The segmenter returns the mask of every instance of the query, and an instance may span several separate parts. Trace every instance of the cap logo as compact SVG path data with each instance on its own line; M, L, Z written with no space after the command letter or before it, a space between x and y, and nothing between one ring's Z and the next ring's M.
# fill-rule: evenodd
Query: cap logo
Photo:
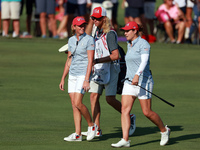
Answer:
M84 18L78 18L77 21L84 21Z
M99 10L98 9L94 9L94 12L92 13L99 13Z

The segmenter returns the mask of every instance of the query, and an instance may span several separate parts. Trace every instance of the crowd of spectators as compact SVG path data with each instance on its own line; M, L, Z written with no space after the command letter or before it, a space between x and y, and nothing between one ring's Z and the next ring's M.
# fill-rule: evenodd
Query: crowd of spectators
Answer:
M200 0L163 0L163 4L158 7L159 13L157 11L155 7L156 5L156 0L122 0L122 5L118 8L119 2L118 0L47 0L0 0L1 5L0 10L0 32L3 37L9 37L10 24L12 21L12 37L14 38L18 37L23 38L32 38L33 36L45 38L50 37L56 39L64 39L71 36L71 24L74 17L79 16L83 16L88 23L86 30L86 34L92 34L92 29L94 28L93 21L90 19L91 11L94 7L103 6L108 11L107 16L111 21L114 30L119 31L117 19L117 15L121 8L124 9L124 23L122 25L128 22L133 21L143 26L143 31L145 32L141 36L149 42L152 43L156 41L156 36L154 31L155 25L155 21L156 17L159 22L163 24L171 43L192 43L192 35L196 27L199 33L200 24L199 26L200 18L199 16L200 12ZM24 9L26 12L26 22L20 22L20 16L23 12ZM26 31L20 32L20 23L26 23ZM33 21L35 24L35 29L31 29ZM157 12L157 16L155 17L155 12ZM176 29L177 35L174 34ZM167 19L163 12L167 15ZM163 16L165 16L163 21Z
M156 17L158 18L159 22L163 24L167 34L170 39L171 43L178 43L176 44L185 43L199 43L200 39L199 34L200 36L200 23L199 25L200 19L200 0L163 0L163 4L161 4L156 12ZM197 33L196 37L195 37L192 42L192 35L195 29L196 28L198 32ZM176 33L177 30L177 35L175 33ZM177 37L177 39L176 40L176 35ZM193 18L191 17L194 16Z

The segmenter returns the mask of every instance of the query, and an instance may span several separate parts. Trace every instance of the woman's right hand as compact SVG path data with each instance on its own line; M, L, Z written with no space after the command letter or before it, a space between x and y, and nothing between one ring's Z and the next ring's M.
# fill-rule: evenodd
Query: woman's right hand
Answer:
M65 90L64 87L64 81L62 79L59 85L60 90L64 91Z
M136 74L132 80L132 85L136 85L137 87L139 80L139 76L137 75Z

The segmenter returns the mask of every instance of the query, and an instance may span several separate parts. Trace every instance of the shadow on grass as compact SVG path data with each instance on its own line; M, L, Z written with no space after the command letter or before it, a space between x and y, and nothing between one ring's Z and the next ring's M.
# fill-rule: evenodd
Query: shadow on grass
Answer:
M96 138L89 142L105 141L109 139L113 139L115 138L119 139L122 138L122 134L121 127L114 127L114 133L104 134L102 135L104 136ZM160 132L158 128L156 127L137 127L135 132L131 137L143 136L145 135L154 134ZM173 145L179 143L179 141L183 141L192 139L196 139L200 138L200 133L196 133L198 134L190 134L177 137L171 138L170 137L169 143L165 146L169 145ZM160 138L156 140L147 139L147 142L144 142L136 144L132 144L131 147L139 146L142 145L151 143L155 143L155 142L159 144L160 142ZM170 126L172 133L176 131L184 131L183 126Z
M170 138L169 143L166 145L173 145L179 143L179 141L183 141L187 140L200 138L200 132L199 134L195 134L185 135L173 138ZM132 145L131 146L131 147L136 146L138 146L150 143L158 142L159 144L160 140L161 139L157 140L154 140L146 142L136 144Z
M142 136L156 133L160 132L158 128L156 127L137 127L135 132L132 136L136 137L138 136ZM105 134L104 133L102 137L96 138L93 141L93 142L98 141L102 141L107 140L111 138L122 138L122 134L121 127L115 127L115 133ZM198 134L193 134L180 136L178 137L170 138L169 144L166 145L171 145L179 143L179 141L182 141L187 140L200 138L200 133ZM144 145L145 144L157 142L159 143L160 141L160 139L156 140L153 140L141 143L131 145L131 147L134 146ZM181 126L170 126L172 133L176 131L183 131L183 127Z
M161 131L156 127L136 127L135 133L131 136L137 137L138 136L140 136L146 135L153 134ZM104 134L103 132L103 136L98 138L96 138L92 141L99 140L106 140L112 138L122 138L122 132L121 127L114 127L114 133ZM182 126L170 126L170 129L173 131L181 131L183 130Z
M93 139L92 142L100 141L104 141L113 138L111 139L115 138L119 139L122 138L122 134L121 127L115 127L114 129L114 133L105 134L101 137ZM156 133L160 132L158 128L156 127L137 127L135 132L132 136L136 137L138 136L142 136ZM170 138L170 141L168 145L172 145L178 143L179 143L179 141L187 140L192 139L200 138L200 134L193 134L189 135L185 135L173 138ZM181 126L170 126L172 133L175 131L183 131L183 127ZM132 145L130 146L136 146L151 143L158 142L159 144L160 140L160 139L156 140L153 140L145 142Z

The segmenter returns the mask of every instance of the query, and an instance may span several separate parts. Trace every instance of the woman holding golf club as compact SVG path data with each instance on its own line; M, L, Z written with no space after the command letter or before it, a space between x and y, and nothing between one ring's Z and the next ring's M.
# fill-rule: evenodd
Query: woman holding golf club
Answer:
M98 126L94 123L92 121L91 117L87 108L82 102L83 97L85 92L89 92L88 91L90 87L89 79L92 68L92 64L94 56L94 39L90 36L85 33L85 28L86 22L84 18L82 17L75 17L72 23L72 30L75 35L68 39L68 57L65 66L63 74L59 86L62 91L64 91L64 87L65 79L69 72L68 85L68 92L71 100L73 111L74 120L75 126L75 133L73 133L67 137L64 138L65 141L82 141L81 128L81 114L85 118L88 124L88 129L87 140L91 140L95 137Z
M128 136L130 125L130 119L129 114L131 110L135 100L138 97L144 115L156 125L160 129L161 133L161 138L160 145L162 146L166 145L169 139L170 131L168 127L164 125L161 119L158 114L151 110L151 100L152 94L145 90L151 91L152 93L153 87L153 82L152 75L150 69L150 46L148 42L139 36L139 32L142 31L142 27L133 21L128 23L121 29L125 31L124 35L125 35L128 42L127 49L128 47L127 53L125 58L127 67L126 78L127 80L125 81L122 93L122 101L121 99L122 106L121 123L122 127L123 137L119 142L111 145L113 147L130 147L129 134ZM136 85L139 85L147 90L143 89Z

